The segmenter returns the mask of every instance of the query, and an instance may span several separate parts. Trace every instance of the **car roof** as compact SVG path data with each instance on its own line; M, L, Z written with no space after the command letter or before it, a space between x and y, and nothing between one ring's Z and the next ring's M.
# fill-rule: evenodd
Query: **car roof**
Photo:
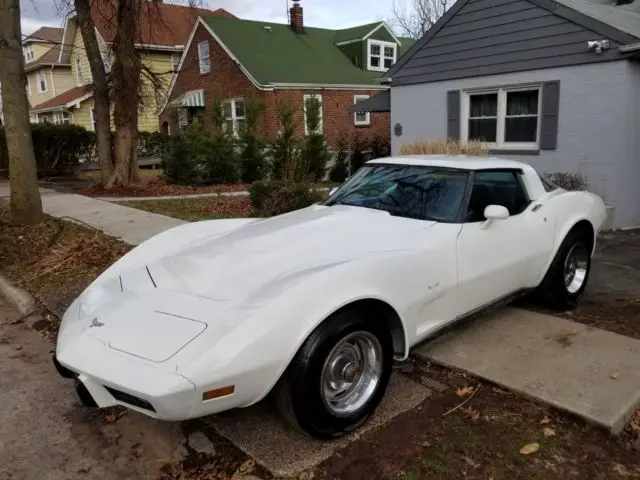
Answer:
M449 155L402 155L371 160L366 164L386 164L437 167L472 170L495 169L524 169L530 165L513 160L495 157L485 156Z

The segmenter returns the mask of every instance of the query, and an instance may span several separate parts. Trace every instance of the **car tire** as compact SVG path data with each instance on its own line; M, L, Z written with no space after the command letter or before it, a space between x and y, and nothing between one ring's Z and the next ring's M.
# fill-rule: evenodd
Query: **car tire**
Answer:
M276 386L275 399L278 408L284 419L317 439L326 440L338 438L351 432L366 422L374 412L385 393L392 370L393 354L392 337L387 327L376 319L365 318L358 310L346 310L335 314L315 329L303 344Z
M563 309L571 309L576 307L579 298L583 293L586 287L591 269L591 255L590 246L592 242L587 231L579 229L573 229L566 237L557 252L539 289L542 296L552 308Z

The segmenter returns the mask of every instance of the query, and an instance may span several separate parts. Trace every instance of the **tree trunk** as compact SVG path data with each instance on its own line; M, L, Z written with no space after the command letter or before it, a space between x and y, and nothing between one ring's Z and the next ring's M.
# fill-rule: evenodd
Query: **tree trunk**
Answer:
M96 141L101 174L101 185L106 185L113 171L113 163L112 152L109 86L105 67L95 32L95 27L90 8L90 0L74 0L77 19L81 32L94 83L94 98Z
M115 168L106 188L116 186L128 186L139 180L137 158L136 154L138 139L138 112L141 66L141 61L135 49L140 5L140 0L117 0L117 30L113 46L115 54L115 60L112 71L114 101L115 145Z
M43 221L42 204L37 183L37 175L29 116L29 106L26 91L26 79L21 42L20 5L19 0L0 0L0 79L5 126L5 132L9 161L9 174L10 178L12 223L17 224L35 224Z

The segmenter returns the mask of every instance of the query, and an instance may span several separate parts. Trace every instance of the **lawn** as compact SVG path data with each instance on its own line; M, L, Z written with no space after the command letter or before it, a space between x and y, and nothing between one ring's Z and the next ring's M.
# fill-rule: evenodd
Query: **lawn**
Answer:
M139 184L129 187L118 187L107 190L97 185L100 173L95 171L79 173L78 179L88 182L87 186L75 189L75 193L92 197L140 197L173 196L195 194L233 192L247 191L252 184L245 183L207 185L184 185L168 184L162 176L162 169L140 169L141 180ZM317 189L328 189L339 184L331 182L321 182L314 185Z
M189 199L173 200L152 200L136 201L116 202L122 205L154 213L156 213L188 221L194 221L215 219L249 217L253 215L253 209L248 196L232 196L230 197L209 197Z

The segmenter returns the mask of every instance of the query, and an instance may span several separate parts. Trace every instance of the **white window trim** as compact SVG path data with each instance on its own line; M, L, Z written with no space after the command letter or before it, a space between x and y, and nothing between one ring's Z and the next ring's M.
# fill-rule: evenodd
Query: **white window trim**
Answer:
M465 90L463 93L461 105L461 133L460 138L464 141L468 141L468 130L470 99L471 95L496 93L498 95L497 114L497 125L496 142L487 142L487 148L494 150L538 150L540 144L541 126L542 88L541 84L528 84L511 87L488 88ZM537 117L536 142L504 142L505 128L506 104L506 96L508 92L527 91L538 90L538 108Z
M36 72L36 76L37 90L40 93L46 93L48 90L48 84L47 80L46 75L41 69L40 71ZM44 88L42 87L42 83L44 83Z
M384 47L392 47L394 51L393 59L393 63L392 65L396 63L397 59L398 50L398 46L396 43L385 41L371 39L367 39L367 69L371 71L376 71L385 72L389 69L384 67L384 58L385 60L384 51ZM378 67L372 66L371 61L371 45L380 45L380 64Z
M24 47L23 48L23 53L25 58L25 62L27 63L32 62L35 58L35 56L33 51L33 47L30 43Z
M371 123L370 112L365 112L366 114L366 119L363 121L358 121L358 114L357 112L353 114L354 116L354 125L357 126L369 126ZM366 100L370 98L370 95L366 94L361 94L363 95L354 95L354 105L358 103L359 100Z
M96 131L95 124L96 120L95 119L95 109L96 108L92 107L90 109L90 123L91 123L90 127L92 131Z
M28 76L27 77L26 88L27 96L31 96L32 92L31 93L31 88Z
M225 127L226 125L226 121L231 120L233 127L233 131L232 133L234 137L239 137L238 126L238 120L242 120L246 122L246 109L245 111L245 116L237 116L235 106L236 108L236 102L245 102L244 98L235 98L229 99L224 101L225 104L230 104L231 117L225 117ZM246 103L244 107L246 108Z
M82 69L81 60L78 56L75 60L76 73L76 77L78 86L80 86L84 85L84 77L82 73Z
M178 71L181 58L181 54L177 52L175 52L171 54L171 56L172 72L176 73Z
M308 99L315 98L319 100L320 107L319 111L320 115L320 120L318 130L316 133L323 134L323 102L322 95L318 94L306 94L303 96L304 118L304 122L305 136L309 136L309 132L307 124L306 105Z
M207 41L202 41L197 44L198 53L199 65L200 74L205 74L210 73L211 69L211 62L209 42ZM206 46L206 55L203 55L201 48L203 45ZM208 61L208 65L203 65L203 61Z
M68 124L73 123L73 121L71 113L67 111L55 111L54 114L53 121L54 119L54 124L63 124L67 123ZM64 117L65 113L67 116L68 122L64 122Z

